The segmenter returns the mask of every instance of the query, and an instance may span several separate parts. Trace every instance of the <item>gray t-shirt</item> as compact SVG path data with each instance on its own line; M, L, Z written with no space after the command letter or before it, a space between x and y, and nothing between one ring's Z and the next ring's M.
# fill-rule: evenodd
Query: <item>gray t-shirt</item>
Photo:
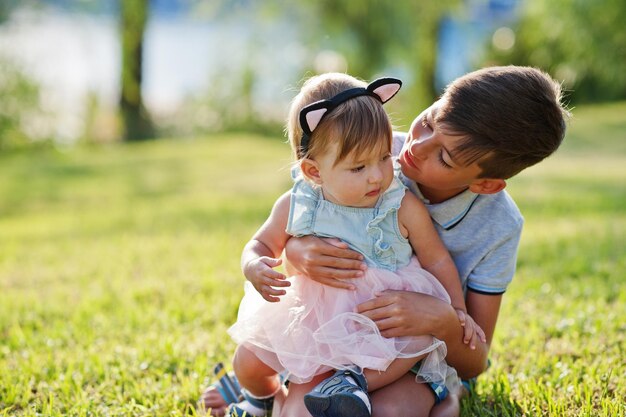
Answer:
M468 190L450 199L438 204L430 204L422 195L416 183L400 174L400 178L411 191L426 204L437 231L451 255L459 272L463 289L488 294L501 294L505 292L515 273L517 253L523 222L523 218L516 205L507 192L503 190L495 194L475 194ZM398 155L406 138L406 133L394 132L393 154Z

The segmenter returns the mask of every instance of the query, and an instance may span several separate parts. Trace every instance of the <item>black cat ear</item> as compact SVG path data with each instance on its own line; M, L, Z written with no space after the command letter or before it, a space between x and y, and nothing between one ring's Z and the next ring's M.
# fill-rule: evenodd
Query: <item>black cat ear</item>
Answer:
M300 111L299 119L302 130L309 136L316 128L324 115L329 109L329 104L325 101L319 101L306 106Z
M385 103L395 96L400 89L402 85L402 81L398 79L389 77L384 77L386 78L381 78L374 81L368 85L367 90L372 93L379 97L382 103Z

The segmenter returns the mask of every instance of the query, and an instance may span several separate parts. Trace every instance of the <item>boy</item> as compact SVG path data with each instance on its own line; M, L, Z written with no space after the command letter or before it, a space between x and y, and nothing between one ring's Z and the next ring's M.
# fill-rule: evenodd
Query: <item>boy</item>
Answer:
M359 306L359 312L376 322L382 334L388 337L432 335L446 342L448 350L447 361L464 378L474 378L485 370L502 297L515 272L516 255L523 219L513 201L505 191L506 180L550 155L559 147L565 134L567 111L562 107L560 86L546 74L534 68L510 66L487 68L470 73L452 82L441 98L416 118L406 136L396 134L394 147L406 186L426 203L437 230L455 262L465 291L467 311L483 329L487 337L486 343L474 339L466 343L462 340L463 330L450 306L426 295L399 291L387 291ZM339 248L315 237L289 239L285 253L292 267L324 284L349 289L351 279L358 279L364 268L360 255L345 248ZM394 383L371 393L372 415L380 417L395 415L427 416L433 405L441 400L426 384L415 384L414 375L408 374ZM283 416L307 416L301 397L315 386L316 381L308 386L290 385L289 394L281 410ZM458 393L453 393L431 411L431 415L455 415L459 412Z

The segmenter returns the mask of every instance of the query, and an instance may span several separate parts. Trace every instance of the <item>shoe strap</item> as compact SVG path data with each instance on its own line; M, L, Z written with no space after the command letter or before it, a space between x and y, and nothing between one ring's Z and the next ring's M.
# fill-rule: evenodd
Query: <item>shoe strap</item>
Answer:
M368 391L368 385L361 368L357 367L348 369L340 370L337 371L337 374L339 374L352 377L362 390L366 392Z

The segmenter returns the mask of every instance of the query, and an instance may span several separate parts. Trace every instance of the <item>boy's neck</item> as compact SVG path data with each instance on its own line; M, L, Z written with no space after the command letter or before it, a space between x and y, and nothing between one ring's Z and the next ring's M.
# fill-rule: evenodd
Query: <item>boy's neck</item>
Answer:
M441 203L463 192L468 189L468 187L456 189L443 190L439 189L435 189L424 186L418 183L418 187L423 196L428 200L430 204L436 204Z

